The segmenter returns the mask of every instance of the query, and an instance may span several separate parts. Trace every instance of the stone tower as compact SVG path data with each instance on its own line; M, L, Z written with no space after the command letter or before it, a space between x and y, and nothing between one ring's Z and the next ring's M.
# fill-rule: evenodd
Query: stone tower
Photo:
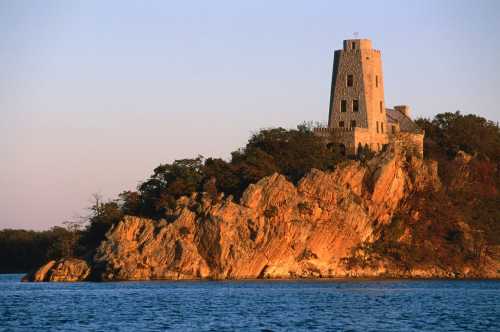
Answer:
M342 50L335 50L334 59L329 114L328 127L348 131L357 128L366 130L357 130L357 142L362 141L367 143L372 150L380 150L381 146L387 143L387 122L384 97L384 85L381 56L380 51L373 49L371 41L367 39L344 40ZM348 150L356 150L357 146L349 146Z
M414 151L419 155L423 155L423 144L424 132L410 119L410 106L403 105L395 106L393 110L385 107L384 92L384 83L380 50L373 49L371 41L367 39L353 39L343 41L343 49L334 51L334 59L328 122L328 127L315 128L315 134L324 137L329 146L337 146L343 154L354 155L358 153L360 147L374 151L379 151L390 142L396 143L408 150Z

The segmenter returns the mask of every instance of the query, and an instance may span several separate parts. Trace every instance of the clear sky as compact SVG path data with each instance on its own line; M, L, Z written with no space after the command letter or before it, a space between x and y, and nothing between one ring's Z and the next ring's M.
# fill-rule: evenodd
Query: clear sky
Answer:
M268 1L24 1L0 0L0 228L44 229L85 213L93 192L112 198L122 191L135 188L158 164L196 155L228 157L229 152L243 145L253 130L273 126L293 127L305 120L327 121L333 51L356 32L363 38L371 38L375 47L382 51L387 105L410 104L414 116L429 117L439 112L460 110L465 113L475 113L495 121L500 121L498 98L500 94L500 1L438 1Z

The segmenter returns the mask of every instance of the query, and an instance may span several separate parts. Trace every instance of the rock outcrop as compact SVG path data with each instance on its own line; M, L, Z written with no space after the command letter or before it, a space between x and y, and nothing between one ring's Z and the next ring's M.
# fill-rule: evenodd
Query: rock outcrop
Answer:
M27 275L23 279L23 281L30 281L39 282L48 281L57 282L62 281L69 282L82 281L87 279L90 273L90 265L85 261L80 259L70 258L66 258L56 261L50 261L32 273Z
M30 280L39 281L72 281L90 278L103 281L130 280L200 279L289 278L374 277L457 277L478 276L477 271L462 265L458 271L455 267L427 265L404 269L395 265L385 257L378 257L373 265L353 265L349 263L354 254L363 246L380 238L381 230L390 223L396 211L417 193L438 191L442 186L437 173L437 163L408 155L393 147L364 164L356 161L348 161L338 165L334 171L326 172L312 169L296 186L279 173L265 178L249 186L237 204L230 197L213 199L204 194L181 198L173 221L157 221L138 217L128 216L110 229L93 258L91 274L86 262L73 260L50 262L38 270ZM490 260L491 268L482 276L499 278L498 260Z
M426 189L434 190L440 187L435 163L412 157L407 159L403 154L388 150L365 165L355 161L350 161L340 165L332 173L313 170L295 186L282 175L276 174L263 179L246 190L239 204L234 203L231 199L221 199L214 202L206 198L193 197L184 199L175 221L171 223L161 222L135 217L127 217L110 230L105 241L100 246L94 258L94 274L101 280L195 279L208 278L214 279L324 277L348 276L356 274L346 268L344 259L350 255L352 248L364 242L373 240L379 227L389 222L400 202L413 192Z

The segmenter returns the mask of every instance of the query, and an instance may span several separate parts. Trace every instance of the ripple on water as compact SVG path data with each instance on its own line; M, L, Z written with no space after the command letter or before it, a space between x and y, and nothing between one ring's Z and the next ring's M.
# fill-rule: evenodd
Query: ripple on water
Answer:
M133 282L111 283L19 283L20 275L0 275L0 329L19 331L35 330L96 331L178 330L187 331L227 331L240 330L261 331L318 330L387 331L394 330L417 331L445 330L482 331L500 331L500 281L400 281L396 280L376 281L294 281L198 282Z

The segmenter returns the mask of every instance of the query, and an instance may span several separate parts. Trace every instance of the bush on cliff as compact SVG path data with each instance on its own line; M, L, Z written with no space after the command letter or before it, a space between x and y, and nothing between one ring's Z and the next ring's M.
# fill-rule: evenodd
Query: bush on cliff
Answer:
M203 167L202 156L194 159L189 159L177 160L171 164L163 164L154 169L153 175L138 187L139 199L139 204L135 213L141 215L145 215L154 218L160 218L164 217L168 210L175 207L175 202L180 196L187 195L199 191L201 182L203 178L202 167Z

